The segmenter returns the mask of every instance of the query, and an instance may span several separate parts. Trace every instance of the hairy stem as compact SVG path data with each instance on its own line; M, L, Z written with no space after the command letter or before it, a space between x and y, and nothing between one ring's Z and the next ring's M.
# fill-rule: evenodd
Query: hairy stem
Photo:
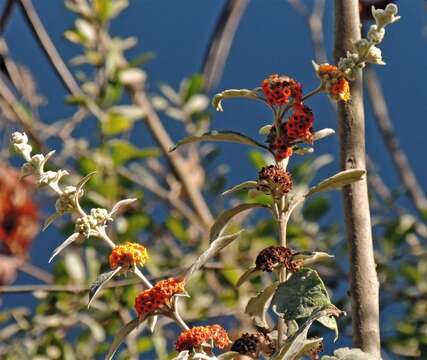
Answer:
M286 233L287 227L288 215L287 217L284 208L285 199L283 196L278 202L277 206L279 210L277 216L277 221L279 229L279 235L280 245L286 247L287 243ZM281 344L283 340L286 325L285 324L285 318L279 318L277 326L278 334L277 345L277 349L280 349ZM283 265L279 272L279 279L280 283L286 281L287 275L286 269Z
M376 357L380 358L379 309L379 286L376 272L372 238L370 211L366 178L343 188L343 201L347 236L350 255L350 290L352 301L352 314L353 336L354 345ZM338 118L340 145L340 160L342 170L353 169L366 169L365 152L365 138L364 117L361 72L350 85L352 97L351 102L347 103L342 102L338 103ZM358 0L335 0L335 45L334 54L336 63L350 48L352 43L361 38Z

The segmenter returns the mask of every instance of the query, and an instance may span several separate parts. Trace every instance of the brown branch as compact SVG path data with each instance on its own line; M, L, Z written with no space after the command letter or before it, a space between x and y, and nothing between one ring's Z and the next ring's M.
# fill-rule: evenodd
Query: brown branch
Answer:
M312 11L310 12L305 4L300 0L288 0L289 4L293 7L296 12L304 18L308 26L310 31L311 39L315 54L315 58L317 63L323 63L327 62L327 57L324 42L323 20L325 7L325 0L317 0L314 2Z
M380 359L379 306L379 287L374 256L367 182L366 178L343 188L343 201L350 260L350 284L352 303L352 317L354 345ZM365 135L362 84L362 76L360 72L355 80L350 83L352 98L349 103L339 102L338 107L338 120L340 144L340 160L342 170L351 169L366 169L365 150ZM359 6L358 0L335 0L335 38L334 55L336 64L340 57L345 55L352 43L361 37L360 29Z
M35 36L36 39L45 53L47 58L55 70L61 80L71 94L75 96L80 95L81 91L73 76L62 59L55 47L43 25L33 5L31 0L17 0L20 6L26 20Z
M185 191L194 209L207 228L212 224L213 220L211 213L201 193L195 184L192 183L191 178L188 176L191 171L182 158L177 152L170 152L170 150L174 144L168 134L161 121L143 90L129 85L128 90L130 95L134 103L145 110L146 114L145 121L148 127L167 159L176 175L182 184Z
M3 9L2 14L0 18L0 34L4 34L3 33L5 30L12 14L13 9L15 4L15 0L7 0L7 1Z
M205 80L204 89L207 92L213 89L219 81L223 73L225 63L228 56L235 33L238 26L248 4L248 0L228 0L221 13L211 37L204 58L202 72Z
M365 73L364 82L368 91L370 102L372 106L374 117L384 141L388 149L397 172L408 196L414 205L419 214L424 218L426 217L427 204L427 200L421 187L411 167L408 159L405 153L401 148L398 140L395 134L379 79L373 69L368 69Z

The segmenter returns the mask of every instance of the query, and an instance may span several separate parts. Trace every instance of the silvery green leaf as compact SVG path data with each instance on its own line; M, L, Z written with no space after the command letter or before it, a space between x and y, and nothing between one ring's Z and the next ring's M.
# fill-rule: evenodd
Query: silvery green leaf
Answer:
M256 203L245 203L237 205L233 208L223 211L216 219L214 223L211 228L209 237L211 242L222 235L226 227L232 218L236 215L244 211L256 208L268 208L268 206L262 204Z
M77 206L79 210L79 212L84 213L84 212L81 208L79 202L79 197L80 197L82 193L81 192L84 186L89 180L96 172L97 171L95 171L88 174L80 180L78 184L76 185L76 189L74 197L74 202Z
M277 287L279 286L279 282L275 282L263 290L254 297L250 299L245 309L245 313L249 315L252 319L255 325L262 328L266 329L270 328L266 320L266 315L271 302L273 296L276 291Z
M207 96L200 94L196 94L192 96L191 96L184 106L183 109L184 112L190 115L196 113L204 111L209 105L209 100Z
M144 317L142 318L136 318L129 322L121 328L113 340L106 357L106 360L111 360L119 347L128 334L136 328L147 319Z
M304 261L304 265L310 265L317 262L326 261L331 259L335 257L325 252L297 252L292 258L293 260L297 260L301 259Z
M112 210L111 210L109 215L112 216L118 211L119 211L121 207L124 207L138 200L136 198L132 198L130 199L125 199L118 202L113 206Z
M315 270L307 268L303 268L293 274L286 282L282 282L278 287L272 299L273 310L279 315L288 320L295 320L309 317L317 310L331 305L330 299L324 284Z
M74 233L69 237L59 246L54 250L49 260L49 263L64 249L72 243L78 239L83 239L83 237L81 234L77 233Z
M267 135L271 132L271 128L274 127L270 124L264 126L259 129L258 133L262 135Z
M338 173L322 181L318 184L310 189L305 195L305 197L311 196L316 193L337 189L357 181L361 180L366 171L359 169L348 169L350 170L345 170Z
M173 360L188 360L190 355L189 351L187 350L183 351L181 351L177 356L172 359Z
M143 118L146 114L145 110L138 106L128 105L117 105L119 106L114 106L109 109L109 112L116 114L118 113L130 119L131 120L137 120Z
M218 111L223 111L222 104L222 100L229 98L238 98L236 97L246 98L257 99L257 95L256 94L253 90L245 89L230 89L221 92L215 95L212 101L212 104L214 108Z
M119 273L122 268L120 266L115 269L111 271L104 273L100 274L93 283L90 287L89 292L89 297L88 308L89 308L91 304L96 297L97 295L104 286L118 273Z
M248 189L256 188L257 184L257 181L245 181L227 190L222 193L223 196L231 194L237 192L241 190Z
M210 245L207 250L203 252L190 268L186 271L185 275L185 279L186 279L199 269L204 266L204 264L213 257L220 251L227 246L233 241L238 238L243 231L243 230L236 233L219 237L214 240Z
M331 316L326 316L319 318L317 321L327 328L333 331L334 331L335 335L334 341L336 341L338 339L339 333L337 321L336 321L335 317Z
M45 231L50 224L51 224L62 215L58 213L55 213L51 215L45 220L42 230L43 231Z
M308 331L314 321L324 316L330 315L327 310L318 310L306 321L302 325L295 334L288 338L285 342L280 349L270 360L299 360L303 351L305 351L307 346L312 346L311 339L307 344L307 337Z
M244 283L260 272L260 270L255 267L257 266L254 265L252 266L242 274L236 284L236 287L239 287Z
M176 150L179 147L183 145L195 142L208 141L214 141L231 142L253 146L259 147L264 149L270 151L268 147L245 135L238 132L232 131L223 131L213 130L200 135L192 135L185 138L179 141L175 146L170 149L171 152Z
M313 134L313 140L316 141L317 141L331 135L335 134L335 130L334 130L330 128L324 128L324 129L317 131Z

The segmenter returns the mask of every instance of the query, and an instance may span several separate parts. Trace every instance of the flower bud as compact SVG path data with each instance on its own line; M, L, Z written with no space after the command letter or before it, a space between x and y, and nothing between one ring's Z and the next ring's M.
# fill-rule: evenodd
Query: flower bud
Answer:
M384 28L378 29L377 25L371 25L370 29L368 32L368 39L374 43L376 44L380 43L383 39L385 34L385 30Z

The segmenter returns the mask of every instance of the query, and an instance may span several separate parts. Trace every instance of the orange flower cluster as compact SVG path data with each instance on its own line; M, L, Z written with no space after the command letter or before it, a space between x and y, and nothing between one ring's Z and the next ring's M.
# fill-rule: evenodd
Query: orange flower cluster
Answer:
M327 64L320 64L317 71L319 76L326 86L326 90L333 99L338 100L342 100L346 102L350 99L351 96L349 84L345 76L336 66L325 63Z
M313 130L314 116L312 110L307 106L300 102L293 105L293 113L280 127L280 132L278 135L275 127L272 128L268 136L267 141L270 145L271 150L275 156L276 160L280 161L287 157L289 157L293 154L292 145L298 142L303 142L312 143L313 139Z
M0 163L0 185L1 189L0 196L0 242L2 242L7 252L20 257L25 256L32 241L36 235L39 229L38 220L38 206L32 201L30 188L28 181L20 181L20 173L7 166Z
M284 105L289 102L289 98L293 98L295 102L301 102L301 85L293 79L287 76L275 74L271 74L268 78L263 80L262 85L262 91L266 97L267 101L270 105L280 106Z
M218 348L222 349L229 345L231 342L225 329L219 325L215 324L216 325L202 326L198 326L182 332L179 337L176 343L176 350L180 352L180 351L197 349L203 346L203 344L211 340Z
M185 292L183 279L170 278L158 282L151 288L143 291L136 297L135 302L135 309L139 317L155 310L164 305L169 305L172 297L175 295Z
M139 265L143 266L146 262L148 258L147 250L144 246L137 243L125 242L127 243L116 246L112 251L109 257L109 263L112 270L120 266L129 268L134 266Z

